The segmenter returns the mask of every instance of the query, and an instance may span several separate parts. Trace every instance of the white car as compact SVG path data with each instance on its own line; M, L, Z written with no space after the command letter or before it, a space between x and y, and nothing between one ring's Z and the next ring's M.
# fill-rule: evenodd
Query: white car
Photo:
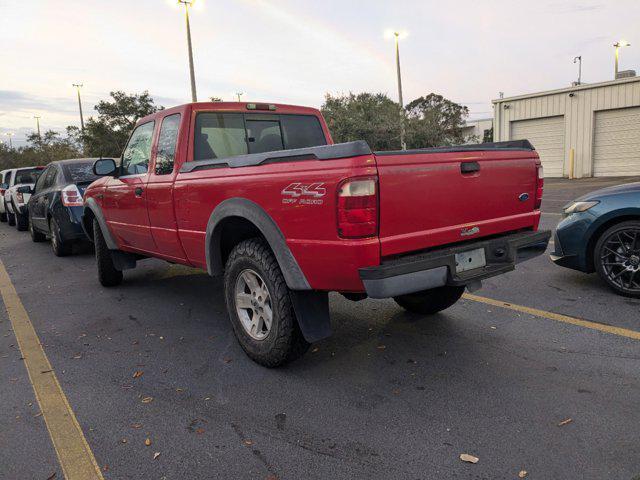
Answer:
M45 167L38 166L36 167L28 167L9 170L12 174L10 180L4 193L4 203L8 222L11 226L16 225L17 229L22 231L28 229L28 217L27 204L30 197L30 193L20 191L22 187L26 187L33 188L40 174Z
M4 195L9 183L13 173L13 170L8 169L0 171L0 222L7 222L7 215L4 200Z

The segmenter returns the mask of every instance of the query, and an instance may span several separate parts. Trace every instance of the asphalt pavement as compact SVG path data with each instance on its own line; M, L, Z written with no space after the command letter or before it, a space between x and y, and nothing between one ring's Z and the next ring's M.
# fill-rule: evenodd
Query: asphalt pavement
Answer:
M466 298L445 312L430 318L406 313L391 300L349 301L334 293L330 298L334 336L317 344L300 360L280 369L266 369L251 362L237 344L226 315L221 282L185 268L154 260L140 262L119 287L106 289L98 285L92 251L87 247L66 258L53 257L49 243L32 243L26 234L0 223L0 258L6 269L105 479L468 479L640 479L640 342L632 337L560 321L557 314L631 332L640 332L640 301L616 296L596 277L557 267L545 255L519 266L515 271L488 281L475 295L544 311L539 316ZM7 312L0 307L0 479L61 479L63 475ZM546 180L542 227L551 229L558 223L562 206L575 197L602 186L635 180L627 179ZM462 453L479 458L476 464L460 461Z

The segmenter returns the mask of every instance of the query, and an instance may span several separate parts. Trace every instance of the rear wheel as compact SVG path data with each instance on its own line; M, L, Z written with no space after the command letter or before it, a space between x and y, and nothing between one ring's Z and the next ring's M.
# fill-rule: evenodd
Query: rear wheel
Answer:
M617 293L624 296L640 298L640 221L627 221L613 226L603 233L596 244L594 251L594 263L599 276Z
M62 239L60 229L54 217L49 220L49 227L51 239L51 244L54 255L60 257L69 255L72 251L72 247L71 243Z
M93 221L94 244L98 273L98 278L101 284L106 287L118 286L123 280L123 273L115 268L110 251L105 241L98 222L95 218Z
M11 226L15 226L15 215L9 212L7 212L7 221L10 227Z
M33 242L42 242L46 240L46 236L42 233L34 229L32 221L30 217L29 216L28 223L28 227L31 238Z
M465 286L444 286L436 288L409 294L394 297L395 302L409 312L421 314L435 314L452 306L460 299L464 292Z
M265 242L259 239L251 239L239 243L232 251L226 263L224 279L225 296L227 308L235 334L241 346L250 358L261 365L268 367L276 367L296 359L304 354L309 347L300 330L286 283L275 257Z
M18 231L26 231L28 228L29 223L28 218L28 216L24 214L17 213L16 216L16 227Z

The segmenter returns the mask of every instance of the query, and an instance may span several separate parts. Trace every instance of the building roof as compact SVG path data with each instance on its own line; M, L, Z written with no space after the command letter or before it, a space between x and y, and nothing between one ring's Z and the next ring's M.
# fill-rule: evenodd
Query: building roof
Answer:
M559 89L544 91L496 99L492 100L492 103L496 104L504 102L551 95L556 94L604 87L628 83L640 82L640 76L635 77L621 78L619 79L603 82L587 84L584 83L580 85L567 87Z

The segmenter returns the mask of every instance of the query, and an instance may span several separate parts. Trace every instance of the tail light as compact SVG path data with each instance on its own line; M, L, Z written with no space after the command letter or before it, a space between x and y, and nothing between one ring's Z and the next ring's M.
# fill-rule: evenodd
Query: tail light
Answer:
M24 198L23 193L19 192L17 192L16 195L17 202L21 204L24 203Z
M338 228L338 235L343 238L363 238L378 235L378 205L377 178L355 178L346 180L339 185L337 206Z
M537 165L536 193L535 194L535 204L534 209L540 209L542 201L544 184L544 170L542 165Z
M62 189L62 201L63 205L67 207L78 206L82 206L83 204L82 196L76 185L71 185L67 186Z
M1 189L0 187L0 196L4 196L4 195L6 191L5 189Z

